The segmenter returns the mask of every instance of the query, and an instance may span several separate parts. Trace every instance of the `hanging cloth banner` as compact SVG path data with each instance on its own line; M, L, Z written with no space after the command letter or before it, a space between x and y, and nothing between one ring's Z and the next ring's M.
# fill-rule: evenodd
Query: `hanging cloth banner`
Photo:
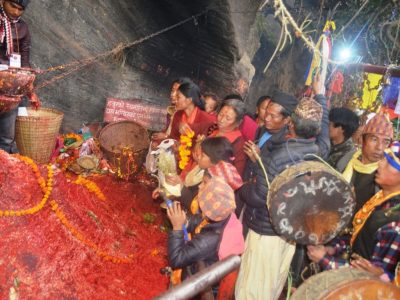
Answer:
M317 69L317 68L321 68L321 79L325 82L327 71L328 64L328 60L331 55L332 44L331 39L331 31L336 29L335 23L332 21L327 21L323 29L323 33L320 37L316 45L316 48L319 49L319 52L315 51L309 68L306 77L305 85L310 86L312 82L313 77Z
M396 107L396 103L398 103L399 94L400 86L400 78L396 77L391 77L390 80L390 85L384 87L382 97L383 101L383 105L391 109L395 109Z
M361 108L366 109L370 107L375 101L377 97L381 80L383 76L384 75L370 73L366 73L364 80L362 102Z
M395 114L400 115L400 90L399 93L397 103L395 107L395 111L394 109Z

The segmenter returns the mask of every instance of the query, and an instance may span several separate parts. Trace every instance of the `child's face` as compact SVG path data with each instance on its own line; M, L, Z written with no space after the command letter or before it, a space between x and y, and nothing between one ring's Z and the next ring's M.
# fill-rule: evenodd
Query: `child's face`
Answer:
M200 151L200 155L198 157L198 164L201 169L206 169L212 166L211 158L202 151Z
M217 106L217 101L215 100L211 97L206 97L204 98L205 102L205 111L208 113L214 112L216 110Z

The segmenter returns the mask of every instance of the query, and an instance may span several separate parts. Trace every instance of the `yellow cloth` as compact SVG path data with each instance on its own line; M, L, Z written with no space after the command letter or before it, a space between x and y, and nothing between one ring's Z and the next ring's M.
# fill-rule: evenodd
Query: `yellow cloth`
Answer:
M314 51L313 57L307 76L305 84L307 86L311 86L313 80L313 76L319 67L320 69L321 82L325 82L327 71L328 61L330 54L331 49L330 44L328 40L327 35L322 34L317 42L316 47L320 51Z
M336 29L336 25L334 21L328 20L328 22L327 20L323 29L323 32L330 31L330 30L335 31Z
M320 53L320 52L315 51L313 55L312 61L307 76L305 84L306 86L310 86L312 82L314 73L315 70L321 66L322 60ZM322 34L319 39L316 45L316 49L320 49L321 44L323 43L323 39L326 38L324 34Z
M352 158L349 162L343 173L343 176L346 181L350 183L353 175L353 171L355 170L360 173L365 174L370 174L376 171L378 167L378 162L369 164L365 164L360 161L359 159L361 155L361 149L358 149L360 150L356 151Z
M361 109L366 109L372 105L375 101L378 95L378 87L383 75L368 73L366 79L364 82L362 101Z
M199 206L198 197L197 195L193 198L190 209L192 214L194 215L198 213L199 213Z
M242 256L242 260L235 288L235 300L266 300L275 300L279 298L286 281L289 271L290 266L295 250L295 245L287 242L279 236L272 236L260 235L250 229L245 242L245 250Z

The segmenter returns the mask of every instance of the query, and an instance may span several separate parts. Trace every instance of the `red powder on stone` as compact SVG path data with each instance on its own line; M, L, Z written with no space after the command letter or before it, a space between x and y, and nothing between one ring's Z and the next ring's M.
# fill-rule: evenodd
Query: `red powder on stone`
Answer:
M35 214L17 217L0 217L0 299L8 299L11 287L15 289L19 299L149 299L166 290L169 280L159 270L167 265L166 256L167 236L159 228L165 219L158 205L151 199L149 191L143 185L117 181L112 176L100 176L88 178L96 183L106 197L106 201L102 201L93 193L83 186L74 184L75 177L67 178L64 173L55 173L53 181L53 189L49 200L41 211ZM0 211L30 209L42 200L43 195L30 166L0 150ZM85 239L91 241L102 251L113 257L127 258L132 254L132 263L114 263L103 259L92 249L77 239L60 221L51 208L49 201L54 199L70 224L82 234ZM42 165L40 168L43 178L47 180L47 169Z

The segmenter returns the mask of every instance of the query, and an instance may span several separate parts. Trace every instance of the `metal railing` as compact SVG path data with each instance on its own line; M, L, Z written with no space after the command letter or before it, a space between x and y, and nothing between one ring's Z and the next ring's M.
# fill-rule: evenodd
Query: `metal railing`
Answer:
M189 299L203 292L222 280L225 276L239 268L241 261L241 257L237 255L232 255L200 271L186 280L185 280L180 284L170 289L164 293L154 298L156 300L180 300Z

